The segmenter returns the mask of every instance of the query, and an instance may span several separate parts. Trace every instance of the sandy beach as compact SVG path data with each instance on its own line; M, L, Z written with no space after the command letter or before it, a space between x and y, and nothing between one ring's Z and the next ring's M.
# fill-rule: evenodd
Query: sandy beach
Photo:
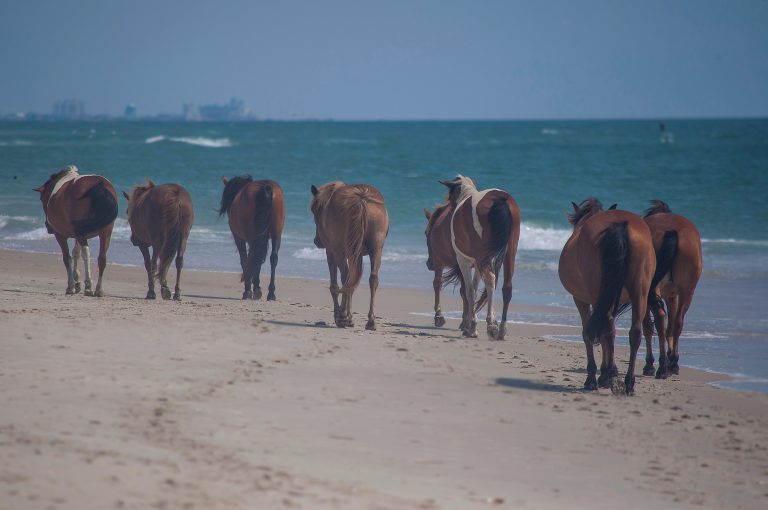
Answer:
M276 302L239 300L242 290L237 274L185 271L182 284L183 302L147 301L144 269L109 265L105 277L105 299L63 295L66 279L60 256L0 250L0 509L245 509L304 508L308 509L651 508L759 509L768 507L768 395L732 391L711 386L715 375L686 368L665 382L638 375L635 397L614 396L609 390L582 392L586 364L583 345L544 339L544 335L579 333L575 328L511 324L505 342L462 338L453 321L438 330L429 318L409 312L431 309L432 292L381 287L377 301L379 330L363 331L368 302L368 286L362 285L354 298L355 328L341 330L333 327L327 282L279 278ZM458 297L447 293L442 309L459 309ZM619 371L626 371L626 352L618 351Z

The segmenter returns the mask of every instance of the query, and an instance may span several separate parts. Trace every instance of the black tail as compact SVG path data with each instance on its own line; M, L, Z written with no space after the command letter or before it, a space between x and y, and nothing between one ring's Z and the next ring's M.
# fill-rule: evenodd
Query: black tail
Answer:
M648 300L649 304L653 303L663 308L663 302L660 297L656 292L656 287L661 281L671 270L672 265L677 254L678 244L678 233L675 231L667 231L664 235L661 246L656 253L656 269L651 284Z
M603 231L599 244L602 258L601 284L598 298L586 327L586 334L593 342L603 334L610 333L611 327L609 317L615 317L617 312L623 286L627 275L629 252L628 224L626 221L612 224Z
M267 242L270 230L273 204L273 190L271 185L265 184L258 192L256 196L255 218L256 234L256 240L264 236L264 242ZM260 263L264 262L263 258Z
M498 283L498 276L507 250L512 228L514 221L512 214L507 204L507 199L503 197L499 197L494 202L489 211L488 219L491 230L491 240L488 246L486 255L480 262L480 268L492 263L495 276ZM487 300L489 289L485 289L475 305L475 312L479 311L485 304Z
M99 182L83 194L79 199L89 198L91 201L91 216L83 220L73 221L73 225L76 236L80 236L100 230L110 224L116 219L118 212L118 205L115 197L105 186L103 182Z
M445 288L451 284L455 285L460 283L460 281L462 274L459 266L456 264L443 273L442 278L442 287Z

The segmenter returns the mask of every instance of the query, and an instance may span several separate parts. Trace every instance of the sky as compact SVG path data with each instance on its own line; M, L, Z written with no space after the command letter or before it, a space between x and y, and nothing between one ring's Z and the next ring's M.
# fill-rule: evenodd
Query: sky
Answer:
M132 102L142 115L181 112L182 103L225 103L232 97L241 98L259 117L281 119L319 118L350 119L538 119L719 117L768 116L768 0L564 0L514 1L470 0L301 1L89 0L0 0L0 114L19 112L50 113L57 98L84 99L87 113L119 114Z

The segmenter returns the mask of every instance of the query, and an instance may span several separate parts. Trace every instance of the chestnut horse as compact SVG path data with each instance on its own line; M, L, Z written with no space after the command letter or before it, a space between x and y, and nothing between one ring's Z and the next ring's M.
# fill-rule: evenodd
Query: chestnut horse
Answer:
M45 223L48 233L54 234L62 252L64 265L67 271L68 279L66 294L73 294L80 291L79 274L77 270L77 257L82 256L85 273L85 295L103 297L102 279L106 264L106 254L109 246L114 223L118 213L117 196L113 186L106 178L96 175L80 175L75 165L70 165L51 175L45 183L33 191L38 191L46 219ZM100 246L98 258L99 273L95 291L92 290L90 267L90 251L87 240L95 236L99 236ZM74 238L75 242L71 256L68 247L68 238Z
M177 184L169 184L155 185L152 180L148 180L142 185L135 186L130 195L123 193L128 203L127 213L132 235L131 242L140 249L143 256L148 278L148 291L145 299L155 299L154 281L156 276L160 282L162 299L171 299L171 294L167 284L167 274L171 261L175 255L176 273L176 282L173 296L173 300L181 300L180 278L187 241L194 219L194 212L191 197L185 188ZM149 251L150 246L152 250L151 258Z
M389 220L383 197L377 189L367 184L359 184L347 185L340 181L335 181L319 187L311 186L312 197L310 207L316 226L315 244L318 248L325 249L330 276L330 288L334 309L334 319L337 327L352 327L351 301L353 293L360 281L362 274L363 256L368 255L371 263L369 283L370 287L370 305L366 330L376 330L374 308L375 296L379 281L378 275L381 263L383 247L389 228ZM337 271L341 272L342 289L338 290ZM341 305L338 301L339 292L342 296Z
M618 372L614 361L615 319L620 311L620 304L632 304L632 317L629 332L630 358L623 389L628 395L634 392L636 354L639 348L656 261L650 230L640 216L630 212L612 209L604 211L599 200L589 197L579 205L572 203L574 211L568 218L573 227L573 232L563 248L559 262L559 277L565 289L572 295L583 325L582 334L587 353L587 378L583 387L588 390L596 390L598 386L611 387ZM595 380L596 368L592 346L598 342L602 345L601 375Z
M425 232L428 255L426 264L429 271L434 271L433 286L435 296L434 307L435 314L434 319L435 326L442 327L446 323L441 311L440 302L440 292L444 284L444 269L451 269L457 266L456 256L451 241L450 225L453 209L450 202L436 207L434 211L430 213L427 209L423 211L428 222ZM465 321L468 315L468 307L465 295L464 281L459 271L457 277L460 285L463 304L462 320L459 329L463 331L465 327Z
M453 210L450 222L451 242L456 258L456 263L447 280L457 278L460 273L464 281L464 295L467 305L467 312L463 332L465 336L476 337L476 313L486 299L488 308L487 319L487 333L490 339L504 340L507 316L512 290L512 280L520 232L521 215L515 200L507 192L497 189L477 190L473 180L458 174L452 181L438 181L449 189L447 200ZM504 271L504 281L502 287L503 307L500 325L496 320L493 298L499 272L503 265ZM475 294L481 278L485 284L485 291L479 302L475 305Z
M261 267L265 261L269 241L271 240L271 253L270 258L271 274L267 300L276 300L275 289L275 275L285 218L284 194L278 183L272 180L262 180L254 181L249 174L228 179L222 176L224 187L219 215L228 214L229 224L240 258L244 288L242 299L261 299L260 275Z
M679 374L679 339L683 329L685 316L691 304L696 287L702 271L702 255L700 235L693 223L683 216L672 213L667 204L659 200L651 200L651 206L644 212L644 219L650 229L657 258L657 266L651 286L656 295L654 301L658 304L652 310L659 340L659 367L656 373L656 378L665 378L670 373ZM647 355L643 374L652 375L654 360L652 350L653 325L648 315L644 325ZM667 321L665 321L664 308L660 299L667 303Z

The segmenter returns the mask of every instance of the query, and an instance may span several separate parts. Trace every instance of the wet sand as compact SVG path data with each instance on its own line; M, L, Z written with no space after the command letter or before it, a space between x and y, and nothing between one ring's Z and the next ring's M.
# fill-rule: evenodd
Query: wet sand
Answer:
M0 250L0 509L128 509L339 508L344 509L599 508L766 508L768 504L768 395L731 391L710 386L713 374L687 369L664 382L638 375L635 397L615 396L608 390L582 392L586 359L582 345L543 339L544 334L579 334L574 327L510 325L505 342L462 338L451 320L444 329L432 327L432 319L408 312L432 309L432 291L381 288L377 300L378 332L363 331L368 303L368 286L360 286L354 302L355 328L334 328L326 282L279 278L276 302L242 301L238 274L186 271L182 282L183 302L145 301L146 277L142 268L108 266L104 287L107 297L64 296L65 273L59 256ZM442 309L459 309L458 297L448 294ZM618 366L625 373L627 354L619 349Z

